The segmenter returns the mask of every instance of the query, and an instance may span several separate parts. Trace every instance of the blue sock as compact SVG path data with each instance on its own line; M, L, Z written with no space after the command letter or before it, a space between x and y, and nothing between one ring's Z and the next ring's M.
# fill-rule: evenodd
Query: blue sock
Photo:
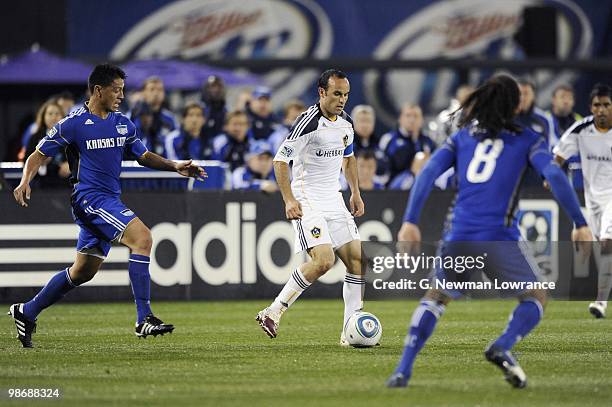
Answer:
M129 261L128 271L137 310L137 323L143 322L146 316L152 313L150 306L150 279L149 268L150 258L147 256L135 254L130 254Z
M410 328L404 344L404 351L398 367L396 369L396 373L402 373L407 379L411 376L413 364L418 353L432 333L439 317L443 314L445 307L444 305L435 301L427 300L422 300L420 304L414 312L412 318Z
M493 346L497 346L508 351L519 341L527 335L531 330L537 326L543 315L543 308L539 301L533 298L522 300L518 305L517 305L510 317L507 327L499 338L494 342Z
M24 315L33 322L43 310L63 298L66 293L77 286L72 282L68 273L68 267L53 276L41 291L30 301L24 304L23 311Z

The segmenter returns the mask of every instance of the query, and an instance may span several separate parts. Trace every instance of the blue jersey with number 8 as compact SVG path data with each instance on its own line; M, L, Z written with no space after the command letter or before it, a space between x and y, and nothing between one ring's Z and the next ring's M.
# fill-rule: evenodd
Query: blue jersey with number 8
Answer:
M454 166L458 182L458 192L445 239L450 240L474 239L474 235L482 232L483 240L499 240L518 239L520 235L514 216L518 201L519 190L522 178L529 165L533 166L539 173L551 162L552 158L545 139L529 129L524 129L519 133L501 131L496 138L487 138L487 134L473 127L468 127L460 130L447 139L441 149L432 156L432 160L436 160L443 167L449 168Z

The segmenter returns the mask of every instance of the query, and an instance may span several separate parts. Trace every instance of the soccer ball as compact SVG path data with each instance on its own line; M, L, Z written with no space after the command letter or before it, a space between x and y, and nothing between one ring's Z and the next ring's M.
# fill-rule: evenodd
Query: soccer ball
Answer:
M358 311L349 318L344 328L345 338L350 345L354 347L371 347L376 345L379 343L382 333L382 325L376 316L367 312Z

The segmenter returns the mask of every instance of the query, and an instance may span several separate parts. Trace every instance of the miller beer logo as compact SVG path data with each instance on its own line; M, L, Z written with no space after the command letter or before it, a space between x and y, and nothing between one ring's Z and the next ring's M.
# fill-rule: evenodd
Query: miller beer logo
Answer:
M523 8L533 6L549 6L555 8L560 19L566 22L560 29L569 43L574 44L558 51L559 59L581 59L591 57L593 31L589 20L575 0L519 0L500 2L493 2L489 0L437 1L410 15L396 26L381 42L372 55L377 60L392 59L469 58L492 59L521 59L525 53L514 39L514 34L520 29ZM364 76L364 90L367 102L375 108L378 116L388 125L395 125L400 107L407 100L414 101L426 111L436 112L447 108L455 87L461 80L459 72L404 70L384 72L370 69ZM546 104L553 89L561 83L571 83L576 74L569 72L541 72L538 76L538 99L535 104ZM491 75L491 70L473 71L471 85L477 85Z
M117 43L111 51L111 59L177 58L187 60L204 58L221 59L292 58L323 59L332 55L333 33L330 21L325 12L315 0L294 0L290 1L272 0L182 0L171 2L136 23ZM312 82L318 77L318 73L311 70L286 71L286 69L269 70L262 80L274 89L273 106L278 107L278 103L300 95L310 87Z

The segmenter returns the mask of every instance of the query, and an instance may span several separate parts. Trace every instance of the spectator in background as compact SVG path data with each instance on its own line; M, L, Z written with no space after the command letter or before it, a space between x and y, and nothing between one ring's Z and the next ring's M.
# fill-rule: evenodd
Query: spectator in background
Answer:
M554 125L555 142L550 145L551 149L555 145L566 130L575 122L582 119L582 116L573 111L575 103L574 92L573 88L566 84L556 86L552 94L551 105L551 114Z
M71 113L74 105L75 105L75 100L74 95L68 91L64 91L56 95L51 96L47 101L52 101L58 104L61 109L61 113L62 117L64 117ZM38 129L35 118L34 122L31 123L26 129L22 136L21 144L23 150L17 158L21 161L25 158L20 155L27 147L32 136Z
M435 119L429 123L430 136L437 146L442 145L447 138L458 130L457 124L460 119L461 118L452 116L454 112L458 110L461 105L471 94L475 88L468 84L462 84L457 89L454 97L447 108L439 113Z
M130 117L136 118L135 112L141 115L145 112L151 115L151 123L147 122L143 128L147 128L146 139L144 134L141 139L147 148L156 154L163 155L164 149L164 139L167 134L178 128L178 124L172 112L163 107L165 99L165 91L163 81L158 77L150 77L144 81L141 93L142 97L142 101L135 106Z
M165 139L165 154L166 158L174 160L202 160L209 159L213 153L208 139L204 135L203 128L206 122L204 114L204 108L200 103L194 102L190 102L184 108L182 114L182 124L180 128L168 134Z
M280 145L285 139L289 132L291 127L299 115L307 109L304 103L299 100L293 100L286 103L283 110L284 116L283 121L270 136L268 140L271 146L273 153L277 152Z
M225 133L217 136L213 140L213 159L229 163L231 171L245 164L244 158L249 149L249 139L248 135L249 129L249 122L246 112L235 110L226 114Z
M378 151L378 138L375 133L375 127L376 117L374 109L371 106L363 104L355 106L351 112L351 116L353 123L355 135L354 140L354 151L356 153L362 150L367 150Z
M574 91L572 87L566 84L562 84L555 88L552 95L550 117L551 115L554 127L554 139L549 143L551 151L558 143L561 137L569 127L577 121L582 119L582 116L573 111L575 104ZM570 173L570 178L575 189L581 190L584 188L581 161L579 154L566 159L565 164Z
M536 106L535 105L536 92L535 84L530 80L526 78L518 79L520 94L519 113L515 120L521 125L531 129L544 137L549 144L554 139L553 130L554 126L550 117L546 112Z
M269 87L259 86L252 92L252 96L246 107L246 109L251 125L250 131L252 139L259 140L267 140L277 127L278 125L278 121L272 110L271 95L271 91Z
M204 128L204 135L207 139L211 139L222 133L225 120L225 115L227 114L226 99L226 89L225 84L222 78L215 75L210 75L203 86L201 99L204 104L205 108L204 114L206 118L206 122Z
M246 158L246 165L236 168L232 174L232 189L242 189L257 190L270 193L278 191L273 170L273 153L270 144L266 141L260 140L251 142Z
M151 151L157 152L155 154L163 155L164 149L164 145L161 144L163 140L158 131L154 126L154 115L153 111L149 105L143 101L139 101L133 108L131 112L131 119L136 127L138 136L146 147Z
M377 170L377 160L374 151L370 149L363 149L356 152L358 173L359 185L361 191L382 190L385 186L381 183L376 181L375 178Z
M60 93L54 97L59 105L62 109L63 113L63 117L68 115L72 112L76 102L76 100L74 96L71 92L66 90Z
M70 171L65 152L63 151L54 156L46 159L45 163L38 169L38 176L32 182L32 187L45 188L70 187L69 182L67 180L70 175ZM30 156L35 151L38 144L57 123L61 120L64 115L62 108L55 100L51 100L44 103L39 109L36 116L36 131L29 140L27 146L20 154L20 161L24 161L24 158Z
M517 81L519 85L520 93L519 113L514 120L522 126L529 128L543 137L549 145L554 138L552 119L545 111L535 106L536 90L535 85L529 78L522 78ZM532 187L538 187L542 185L542 178L530 165L524 174L523 186Z
M415 104L407 103L403 105L398 120L399 124L397 129L382 136L379 144L379 148L383 153L386 161L385 163L389 181L387 185L391 184L394 178L403 173L410 172L402 176L415 175L411 171L415 157L419 152L424 153L417 158L418 162L427 161L435 148L435 144L429 137L425 135L422 128L423 124L423 116L421 108Z

